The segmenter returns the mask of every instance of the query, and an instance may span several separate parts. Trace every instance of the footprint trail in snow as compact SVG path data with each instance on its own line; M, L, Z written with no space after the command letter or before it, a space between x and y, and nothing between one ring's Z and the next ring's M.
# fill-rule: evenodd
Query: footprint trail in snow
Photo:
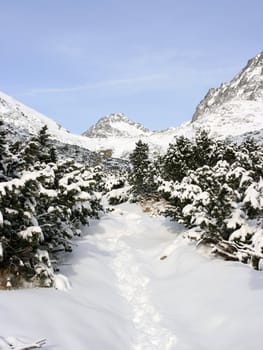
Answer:
M175 349L177 338L172 332L161 325L161 317L156 307L152 304L148 288L149 278L142 272L135 253L136 248L129 246L126 242L128 237L132 235L137 235L136 230L138 230L140 216L136 214L123 211L117 211L116 218L119 222L119 226L109 227L112 223L105 220L102 224L105 228L106 233L96 237L100 242L100 246L105 250L110 251L113 257L112 268L117 278L118 287L121 295L127 301L131 308L133 321L137 335L134 343L133 350L170 350Z

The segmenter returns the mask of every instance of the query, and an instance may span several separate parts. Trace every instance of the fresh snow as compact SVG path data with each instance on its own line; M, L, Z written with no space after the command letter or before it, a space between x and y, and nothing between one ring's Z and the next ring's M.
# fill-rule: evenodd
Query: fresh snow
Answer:
M20 350L26 350L38 348L42 347L46 342L46 340L44 339L42 339L32 343L32 342L29 343L16 338L11 336L6 338L0 336L0 349L3 350L7 349Z
M263 279L261 273L253 270L246 265L208 258L183 238L183 227L165 218L151 217L135 204L123 204L103 216L101 220L92 222L85 235L78 241L74 251L65 262L56 280L57 289L30 289L5 291L1 292L1 337L17 339L30 343L37 339L47 338L45 349L68 350L105 350L217 350L226 349L237 350L258 349L262 348L262 334L263 306L262 301ZM2 341L0 349L8 349Z
M23 239L27 240L31 242L35 239L37 238L37 240L43 240L44 237L43 236L42 230L40 226L32 226L28 227L24 230L17 233L17 235Z

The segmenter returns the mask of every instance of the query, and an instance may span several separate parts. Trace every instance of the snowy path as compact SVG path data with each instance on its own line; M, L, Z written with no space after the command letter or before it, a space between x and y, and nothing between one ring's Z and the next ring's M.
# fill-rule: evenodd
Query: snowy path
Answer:
M100 221L93 222L88 229L88 234L78 241L77 246L68 261L69 265L63 267L61 272L69 278L73 288L65 292L51 289L20 290L0 293L0 337L14 336L25 342L31 342L36 339L47 338L47 344L42 350L217 350L228 349L235 350L262 349L262 338L263 306L262 300L263 286L263 272L257 272L244 265L213 260L203 256L188 245L175 232L181 228L163 218L151 218L134 204L126 204L117 207L112 213L105 214ZM5 349L0 342L0 350ZM168 257L163 260L159 259L164 256Z
M137 332L136 339L131 349L138 350L164 350L175 349L176 339L175 334L161 325L161 316L151 301L148 289L149 278L142 273L136 254L136 249L129 246L125 241L129 237L133 240L146 228L141 226L141 215L128 212L124 210L117 210L114 216L118 219L111 223L103 221L99 224L109 232L100 237L100 247L112 253L113 259L111 266L117 277L120 293L128 302L132 310L132 319ZM116 228L116 221L119 221L121 225ZM152 222L155 226L156 231L156 222Z

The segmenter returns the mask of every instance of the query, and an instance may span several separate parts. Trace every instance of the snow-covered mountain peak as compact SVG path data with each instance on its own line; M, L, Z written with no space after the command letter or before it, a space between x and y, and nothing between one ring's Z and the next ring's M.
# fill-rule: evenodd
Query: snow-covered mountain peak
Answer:
M254 136L258 139L262 139L263 119L263 51L253 58L249 60L247 64L242 71L233 78L230 82L222 84L219 88L209 90L207 94L197 107L190 124L187 129L191 128L194 130L204 128L209 131L213 137L223 138L228 137L236 139L247 135Z
M112 113L102 118L94 125L85 132L84 131L83 135L91 138L98 138L119 137L135 137L144 136L151 133L150 131L142 125L131 120L123 113Z
M209 90L207 94L197 107L192 119L192 122L216 112L218 114L227 114L228 111L234 110L236 117L238 114L237 105L243 106L244 102L252 108L252 112L260 108L263 112L263 52L262 52L249 60L247 64L242 71L233 78L230 82L221 84L219 88ZM243 108L240 108L241 113Z

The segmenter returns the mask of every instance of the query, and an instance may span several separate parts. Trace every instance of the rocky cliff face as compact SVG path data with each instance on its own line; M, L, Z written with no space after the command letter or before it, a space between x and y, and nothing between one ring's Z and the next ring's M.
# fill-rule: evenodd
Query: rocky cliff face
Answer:
M248 61L248 62L244 69L229 82L223 84L218 88L209 90L207 94L197 107L192 119L193 122L212 113L216 113L218 109L221 110L223 106L225 110L231 110L231 103L239 102L242 104L246 102L251 105L262 107L263 99L263 52Z

